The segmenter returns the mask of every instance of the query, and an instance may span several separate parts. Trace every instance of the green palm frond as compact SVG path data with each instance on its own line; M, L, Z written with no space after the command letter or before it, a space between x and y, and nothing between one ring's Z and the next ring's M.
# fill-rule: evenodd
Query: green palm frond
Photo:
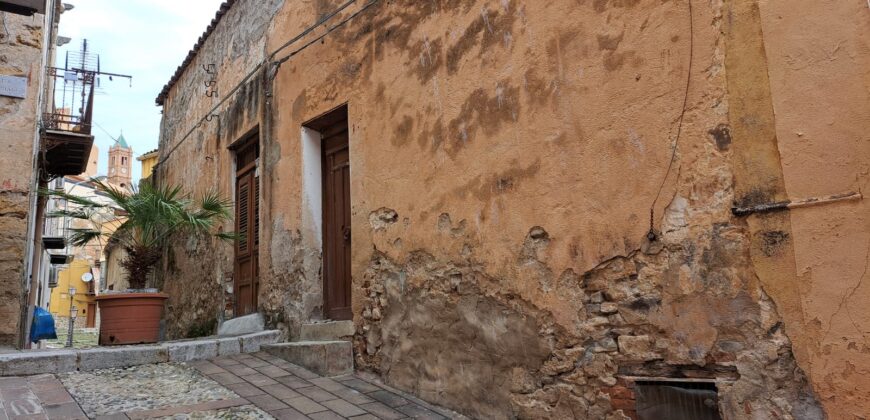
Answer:
M240 235L236 232L222 232L215 234L215 238L216 237L222 240L229 241L235 241L239 239Z
M145 183L136 191L121 190L100 180L92 180L97 189L107 200L106 204L56 191L45 191L43 195L63 198L76 207L52 212L51 217L65 217L90 221L93 228L81 229L70 229L72 244L78 246L86 245L104 237L128 250L130 268L136 268L134 276L131 271L130 282L132 288L144 288L145 276L151 267L138 267L138 265L152 265L156 263L154 256L169 244L169 239L175 234L181 233L200 234L211 234L223 240L234 240L238 237L234 233L215 232L220 225L232 217L232 202L223 198L216 192L208 192L194 200L178 186L164 186ZM114 229L104 229L109 225Z
M45 189L39 190L39 194L43 196L63 199L79 207L94 208L101 208L105 206L104 204L98 203L88 198L83 197L70 194L64 191L60 191Z
M47 213L45 217L52 218L68 218L82 220L90 220L92 213L84 211L84 209L75 209L73 210L58 210Z
M98 230L90 229L69 229L70 233L70 243L74 246L82 247L87 245L94 241L99 239L103 236L103 232Z

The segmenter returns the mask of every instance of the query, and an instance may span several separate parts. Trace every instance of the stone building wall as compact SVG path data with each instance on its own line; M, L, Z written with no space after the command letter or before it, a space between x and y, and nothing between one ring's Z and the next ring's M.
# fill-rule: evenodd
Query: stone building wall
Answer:
M726 418L846 418L870 411L870 399L860 380L870 369L862 334L870 327L870 315L862 308L870 233L865 199L738 218L731 207L865 190L868 185L868 91L860 89L868 59L866 5L801 1L803 9L749 1L688 2L471 0L359 2L331 17L339 1L257 3L241 0L233 5L165 99L158 180L232 193L233 155L226 147L258 128L260 135L260 308L272 323L293 335L299 323L322 317L320 217L305 194L312 182L301 125L346 102L350 127L354 340L356 368L376 372L392 385L479 418L621 418L632 413L630 383L638 378L686 378L717 381L720 408ZM180 238L164 281L179 281L173 307L203 315L197 321L170 310L170 327L182 332L224 308L233 250L227 245L191 246ZM218 98L205 96L206 64L217 64ZM324 17L329 19L273 56L268 55ZM199 121L238 84L238 88L209 120ZM841 21L822 36L804 26L820 27ZM804 108L803 96L813 99L812 111ZM269 21L262 12L270 7L277 11Z
M257 77L241 86L225 107L216 111L218 118L200 122L193 115L206 116L223 94L227 94L255 67L264 59L265 35L271 19L284 0L255 1L241 0L223 16L219 28L205 41L201 50L178 83L179 88L167 98L161 133L160 150L162 159L180 142L173 160L185 155L190 159L187 165L174 165L172 161L163 167L172 171L157 174L159 181L183 185L186 191L196 195L215 189L225 197L233 197L235 158L226 148L257 125L261 107L262 86ZM233 255L231 246L208 238L176 238L176 246L166 251L157 281L163 290L169 294L166 332L168 338L182 338L213 334L219 320L231 318L233 314ZM218 82L214 89L220 96L210 98L206 84L211 80ZM218 74L214 77L206 71L212 65ZM226 231L234 230L233 223L220 227ZM191 133L185 140L181 140L187 133Z
M31 223L34 194L34 146L37 134L38 108L43 68L44 15L27 17L9 13L0 12L0 18L5 29L0 33L0 75L23 77L27 78L26 99L0 96L0 190L0 346L18 346L22 327L21 323L27 288L26 267L28 230Z

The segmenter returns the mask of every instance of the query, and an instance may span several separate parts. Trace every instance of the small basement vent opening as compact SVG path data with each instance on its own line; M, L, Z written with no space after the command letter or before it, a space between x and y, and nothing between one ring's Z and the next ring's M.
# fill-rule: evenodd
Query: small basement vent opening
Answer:
M634 388L636 403L637 420L722 420L719 409L717 388L715 382L687 381L636 380Z

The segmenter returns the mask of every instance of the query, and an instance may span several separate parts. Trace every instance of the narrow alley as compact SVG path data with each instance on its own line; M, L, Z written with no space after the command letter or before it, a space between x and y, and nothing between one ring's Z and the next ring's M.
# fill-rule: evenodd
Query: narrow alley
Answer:
M0 419L269 419L700 420L868 420L870 414L870 90L870 0L0 0Z
M457 414L431 405L387 386L367 375L355 374L326 378L264 352L221 357L188 363L170 363L54 375L48 374L25 377L0 377L0 420L47 419L205 419L312 419L316 420L351 419L431 419L462 418Z

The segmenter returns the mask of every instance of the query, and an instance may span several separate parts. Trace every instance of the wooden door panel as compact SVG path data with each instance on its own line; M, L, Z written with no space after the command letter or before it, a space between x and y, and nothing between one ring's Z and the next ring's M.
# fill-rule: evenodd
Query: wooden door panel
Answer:
M86 320L86 328L94 328L96 325L96 317L97 305L93 303L88 303L87 309Z
M234 276L235 316L241 316L256 312L258 308L258 283L259 269L258 265L259 231L259 202L260 198L259 179L256 168L258 155L258 148L255 143L237 150L237 163L240 167L236 175L236 234Z
M351 242L350 174L348 142L346 122L344 126L327 130L331 135L323 138L324 194L324 296L325 316L331 319L340 320L352 319L351 302L350 248Z

